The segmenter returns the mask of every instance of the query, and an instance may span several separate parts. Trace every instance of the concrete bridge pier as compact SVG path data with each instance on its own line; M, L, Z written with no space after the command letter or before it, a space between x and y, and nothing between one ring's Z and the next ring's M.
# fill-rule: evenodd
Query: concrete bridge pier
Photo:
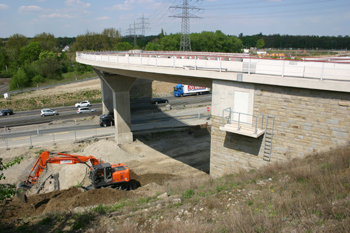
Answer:
M102 93L103 99L107 100L104 104L107 106L109 102L110 96L108 96L108 88L106 88L106 84L112 92L112 96L113 108L115 119L115 139L117 143L131 143L133 140L133 135L131 131L131 124L130 101L130 96L129 92L132 86L136 80L136 78L128 77L119 75L115 75L105 74L95 69L95 73L100 77L101 81ZM106 93L103 92L106 90Z
M100 78L101 83L101 87L102 103L102 113L105 114L108 112L112 112L113 110L113 97L112 90L104 80L105 79Z

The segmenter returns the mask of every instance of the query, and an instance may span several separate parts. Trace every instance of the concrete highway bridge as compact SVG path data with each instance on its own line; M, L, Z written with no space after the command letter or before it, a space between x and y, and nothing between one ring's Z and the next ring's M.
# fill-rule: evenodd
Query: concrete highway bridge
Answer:
M210 175L215 176L236 172L242 169L254 169L272 162L285 161L291 158L301 156L350 142L350 58L290 58L264 59L241 54L193 52L176 52L130 51L128 52L77 52L76 61L83 64L91 65L101 80L102 96L106 111L115 111L116 142L121 143L131 143L133 137L130 128L130 89L137 80L154 80L208 87L212 88L212 116L210 166Z

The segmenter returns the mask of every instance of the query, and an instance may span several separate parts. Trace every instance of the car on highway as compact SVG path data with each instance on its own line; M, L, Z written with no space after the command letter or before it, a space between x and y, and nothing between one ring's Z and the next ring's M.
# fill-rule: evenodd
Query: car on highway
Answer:
M13 115L13 110L11 109L3 109L1 110L0 111L0 116L9 115Z
M114 112L109 112L100 116L100 120L99 124L101 127L105 127L114 125Z
M164 103L168 103L169 101L167 99L161 98L153 98L152 100L152 104Z
M96 110L94 109L92 109L88 107L84 107L82 108L78 108L77 113L77 114L86 113L96 112Z
M41 117L50 116L54 115L55 116L60 114L55 110L49 109L42 109L40 115Z
M79 102L81 103L76 103L75 106L77 108L84 107L88 107L92 106L90 102L88 100L84 100L84 101Z

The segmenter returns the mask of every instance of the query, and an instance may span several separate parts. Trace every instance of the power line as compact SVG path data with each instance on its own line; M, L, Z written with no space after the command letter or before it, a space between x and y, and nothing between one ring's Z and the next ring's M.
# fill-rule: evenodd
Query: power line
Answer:
M137 19L137 20L141 20L141 22L139 23L137 23L137 25L141 25L141 28L140 28L142 32L142 35L145 36L145 31L146 29L150 29L151 28L146 26L150 24L151 23L145 22L150 19L146 18L145 19L143 13L142 12L142 17Z
M202 18L189 13L190 10L195 10L199 11L203 10L203 9L195 7L196 6L189 5L189 0L183 0L183 4L182 5L172 6L168 9L182 9L182 14L171 16L168 17L182 18L181 31L180 51L191 51L190 34L190 23L189 19L192 18ZM197 2L203 1L201 0L197 0Z

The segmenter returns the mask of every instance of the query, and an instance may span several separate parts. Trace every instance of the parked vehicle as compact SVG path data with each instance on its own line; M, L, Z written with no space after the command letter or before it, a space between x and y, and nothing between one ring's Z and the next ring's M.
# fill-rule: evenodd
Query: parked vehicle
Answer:
M206 93L210 92L210 88L188 85L177 84L174 88L174 95L175 97L179 97L191 95L197 95Z
M100 159L98 159L93 156L88 156L74 155L57 152L43 151L36 161L30 172L25 180L17 184L17 196L26 203L28 199L25 192L31 189L35 184L43 173L44 169L49 169L48 164L59 164L63 165L80 164L85 164L89 168L87 172L91 184L88 186L82 188L87 191L90 190L104 188L112 188L118 190L134 190L141 186L140 182L134 180L130 180L130 172L128 167L124 163L111 164L107 162L105 163ZM58 183L59 183L58 176L55 174L51 175L54 180L54 184L55 190L60 190ZM41 184L43 188L45 182ZM57 156L52 156L53 154Z
M153 98L152 100L152 104L164 103L168 103L169 101L167 99L159 98Z
M55 115L59 115L59 114L56 110L48 109L42 109L40 115L42 117Z
M114 125L114 112L109 112L100 116L100 120L99 124L102 128L102 126L105 127Z
M76 103L75 106L76 108L85 107L91 107L92 106L90 102L87 100L83 101L79 102L81 103Z
M3 109L1 110L0 111L0 116L9 115L13 115L13 110L11 109Z
M94 109L92 109L88 107L84 107L82 108L78 108L77 112L78 114L85 113L89 113L97 111Z

